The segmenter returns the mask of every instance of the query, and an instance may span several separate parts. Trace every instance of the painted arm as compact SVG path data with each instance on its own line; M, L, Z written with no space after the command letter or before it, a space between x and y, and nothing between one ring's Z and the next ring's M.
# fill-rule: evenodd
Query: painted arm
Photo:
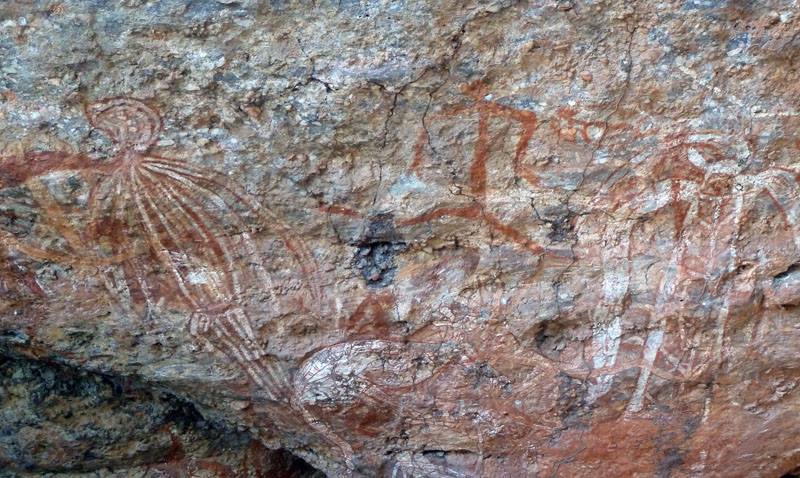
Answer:
M0 188L16 187L21 185L33 178L57 171L94 169L104 169L84 155L64 152L38 152L0 158Z

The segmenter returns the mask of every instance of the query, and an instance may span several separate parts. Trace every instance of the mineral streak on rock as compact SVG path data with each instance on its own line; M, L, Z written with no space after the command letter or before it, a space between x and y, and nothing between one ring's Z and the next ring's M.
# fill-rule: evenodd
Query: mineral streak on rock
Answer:
M379 476L394 477L617 476L789 476L800 467L800 74L800 12L793 1L566 1L336 2L127 0L122 2L12 0L0 4L0 413L0 476Z

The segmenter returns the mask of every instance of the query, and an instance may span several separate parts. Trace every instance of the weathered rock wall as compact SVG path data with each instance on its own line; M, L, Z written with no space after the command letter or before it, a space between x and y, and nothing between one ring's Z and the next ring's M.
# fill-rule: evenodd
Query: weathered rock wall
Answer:
M115 476L279 476L288 478L316 476L308 465L285 452L267 450L245 430L226 427L224 423L214 423L213 412L205 417L192 404L162 391L150 384L138 383L130 378L109 377L43 361L3 357L0 361L0 477L58 476L63 477Z
M0 5L0 351L115 377L127 377L184 399L215 422L237 426L266 447L288 449L331 476L778 476L800 466L800 321L800 164L799 7L787 1L558 1L336 2L127 0L123 2L11 0ZM97 423L105 428L135 402L118 397ZM135 443L137 435L121 434L119 443Z

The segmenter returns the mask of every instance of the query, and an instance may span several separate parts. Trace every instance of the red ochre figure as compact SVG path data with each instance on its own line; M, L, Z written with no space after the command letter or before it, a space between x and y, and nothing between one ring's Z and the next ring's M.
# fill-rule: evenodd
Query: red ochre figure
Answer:
M258 390L258 394L270 400L281 400L290 396L290 383L283 368L268 355L244 307L244 301L249 290L271 284L270 274L261 260L261 252L251 236L252 220L265 224L275 239L272 247L280 247L306 280L313 271L314 261L309 251L292 237L290 229L269 211L256 205L244 194L225 184L219 174L182 162L149 153L162 129L162 120L157 110L140 100L128 98L112 98L87 105L86 114L90 124L110 137L117 152L110 160L98 161L81 154L56 152L30 153L2 158L3 167L0 171L0 187L24 185L36 193L43 221L60 235L59 247L44 246L31 240L0 230L0 242L35 259L104 267L111 290L126 290L135 307L153 307L163 300L190 313L189 331L240 364ZM43 175L67 171L79 172L87 177L91 185L85 210L86 216L79 230L71 219L74 213L52 199L37 178ZM320 297L312 282L304 280L311 299ZM153 266L164 270L157 278L152 275ZM120 267L124 273L111 273Z

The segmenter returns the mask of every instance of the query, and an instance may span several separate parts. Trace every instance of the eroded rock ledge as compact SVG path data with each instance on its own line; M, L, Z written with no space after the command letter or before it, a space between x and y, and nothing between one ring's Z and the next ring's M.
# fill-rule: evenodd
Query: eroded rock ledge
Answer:
M272 451L265 448L246 430L204 416L190 403L155 387L129 379L106 376L45 361L0 355L0 471L0 477L52 476L56 477L123 476L277 476L289 478L308 478L321 475L301 460L284 451Z

